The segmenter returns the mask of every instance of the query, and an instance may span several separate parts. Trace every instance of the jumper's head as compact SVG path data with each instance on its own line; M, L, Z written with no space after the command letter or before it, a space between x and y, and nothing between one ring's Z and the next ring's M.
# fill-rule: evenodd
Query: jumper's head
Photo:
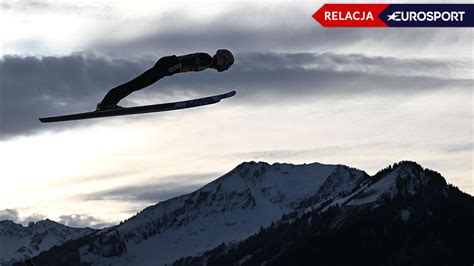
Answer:
M224 49L219 49L213 57L214 65L216 70L220 72L227 70L234 62L234 57L232 53L228 50Z

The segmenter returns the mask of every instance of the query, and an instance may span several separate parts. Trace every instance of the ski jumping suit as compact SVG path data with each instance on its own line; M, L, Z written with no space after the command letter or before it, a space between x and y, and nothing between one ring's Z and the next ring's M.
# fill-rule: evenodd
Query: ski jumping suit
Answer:
M116 87L110 90L101 102L99 106L104 107L118 104L118 102L133 92L144 88L156 82L166 76L170 76L176 73L191 71L200 71L209 67L212 61L212 57L206 53L195 53L177 57L176 55L168 56L160 58L154 66L139 76L130 81Z

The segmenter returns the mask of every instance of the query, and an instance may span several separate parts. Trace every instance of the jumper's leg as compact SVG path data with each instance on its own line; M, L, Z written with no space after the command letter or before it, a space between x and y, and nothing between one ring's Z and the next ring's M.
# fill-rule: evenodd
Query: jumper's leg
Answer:
M134 79L128 82L118 86L110 90L106 95L99 105L99 107L106 107L112 105L117 105L118 102L133 92L144 88L154 83L159 80L165 76L169 76L175 74L181 70L181 64L176 56L161 57L153 67Z
M121 100L133 92L144 88L152 84L162 78L164 78L159 68L156 64L154 67L144 72L144 73L130 81L116 87L110 90L103 99L100 104L100 106L105 107L111 105L116 105Z

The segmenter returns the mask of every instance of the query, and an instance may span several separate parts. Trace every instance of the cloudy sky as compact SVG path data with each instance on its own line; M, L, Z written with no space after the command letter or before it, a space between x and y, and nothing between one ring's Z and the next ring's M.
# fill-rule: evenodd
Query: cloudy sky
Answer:
M387 29L323 28L310 17L323 3L315 1L175 2L110 0L66 1L21 1L3 0L1 4L0 113L0 157L1 161L0 218L24 223L49 218L73 226L102 226L125 219L151 204L189 192L227 172L243 161L303 163L316 162L347 165L365 170L370 174L400 160L412 160L441 173L447 181L474 195L472 144L473 116L473 34L471 29ZM109 89L133 78L153 65L161 56L199 52L213 53L219 47L234 51L236 62L229 71L222 73L210 70L197 73L176 74L132 95L120 103L126 106L181 100L236 90L238 95L219 104L190 110L116 118L52 124L40 124L38 117L92 110Z

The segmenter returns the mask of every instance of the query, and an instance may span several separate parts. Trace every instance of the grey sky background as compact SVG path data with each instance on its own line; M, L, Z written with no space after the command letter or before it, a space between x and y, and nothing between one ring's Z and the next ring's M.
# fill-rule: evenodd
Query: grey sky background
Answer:
M310 17L322 4L308 1L271 3L207 2L202 3L129 1L9 1L2 1L0 22L4 25L0 63L0 155L5 164L1 176L0 220L7 219L25 223L47 217L68 225L101 227L129 217L150 204L191 191L230 170L244 160L257 160L301 163L320 162L349 164L372 173L400 160L411 159L440 172L450 181L470 193L474 192L472 176L472 138L473 38L471 29L339 29L323 28ZM235 89L238 93L234 98L209 108L156 116L139 116L109 120L45 125L38 122L38 117L92 110L109 89L129 80L152 66L161 56L199 52L213 53L218 48L227 48L235 52L236 64L224 74L209 70L196 73L176 74L132 95L121 103L125 105L149 104L205 96Z
M154 94L171 95L178 95L184 92L206 95L215 94L225 88L237 88L241 102L250 106L271 104L275 101L297 102L309 96L321 97L338 95L351 96L369 93L375 95L417 93L425 91L442 90L446 91L460 89L469 90L472 86L472 82L467 73L471 63L465 60L409 59L401 59L393 57L367 56L362 54L306 53L245 53L237 55L238 60L230 73L221 74L210 72L179 74L164 79L144 90L133 94L136 98L147 97ZM34 57L4 56L0 64L0 77L2 81L2 96L9 101L3 101L0 109L2 117L0 130L2 139L22 135L33 134L38 131L55 127L71 127L71 123L47 125L38 123L37 117L65 113L92 110L94 106L105 94L107 90L127 81L142 73L154 64L153 60L132 61L123 59L108 60L93 54L79 53L71 56L55 57Z

